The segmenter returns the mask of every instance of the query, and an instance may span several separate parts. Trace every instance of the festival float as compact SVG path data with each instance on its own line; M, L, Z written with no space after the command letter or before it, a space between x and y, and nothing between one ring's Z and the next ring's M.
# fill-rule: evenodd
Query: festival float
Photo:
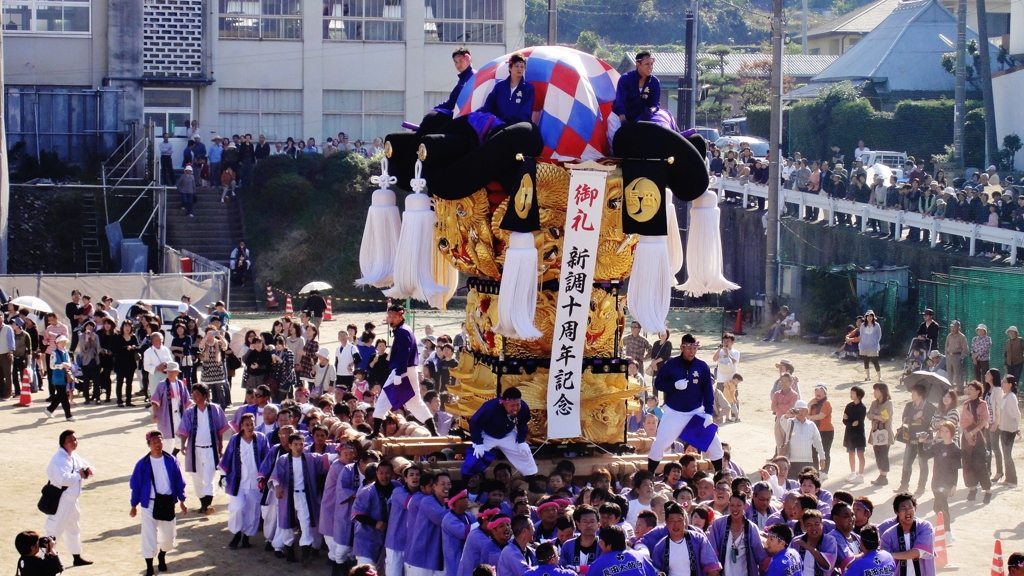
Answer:
M508 76L508 55L483 65L461 91L452 118L438 127L390 134L361 244L359 285L379 287L392 299L410 298L442 310L455 292L460 272L468 278L465 317L469 340L452 375L460 381L448 390L455 400L445 408L466 422L485 401L517 387L531 409L530 444L558 444L566 452L587 453L587 446L623 454L644 446L626 441L626 423L640 387L628 378L620 350L626 308L648 333L663 332L673 288L695 296L738 288L723 277L717 194L709 190L704 141L692 131L682 133L658 121L622 122L611 111L620 74L598 58L570 48L541 46L520 51L528 60L525 79L534 86L537 123L523 122L484 131L475 115L497 80ZM673 202L691 202L689 240L684 254ZM411 190L400 215L391 185ZM685 259L688 281L674 286Z

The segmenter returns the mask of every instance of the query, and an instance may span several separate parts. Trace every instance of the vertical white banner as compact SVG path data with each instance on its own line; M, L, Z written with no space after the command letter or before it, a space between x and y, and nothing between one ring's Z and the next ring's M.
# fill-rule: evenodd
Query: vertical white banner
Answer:
M588 170L570 170L569 202L567 208L560 277L547 395L548 438L556 439L581 437L581 379L583 367L585 341L602 216L607 172Z

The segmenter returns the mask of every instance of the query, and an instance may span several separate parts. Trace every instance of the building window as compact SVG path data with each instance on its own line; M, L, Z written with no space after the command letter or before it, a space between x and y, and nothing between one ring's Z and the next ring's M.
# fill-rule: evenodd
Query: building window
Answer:
M14 1L4 0L3 5L3 33L36 33L78 35L90 34L91 4L89 0L25 0Z
M302 90L287 90L229 89L221 88L218 93L220 106L219 127L223 136L252 134L254 138L263 133L271 141L284 140L290 137L297 139L314 135L302 135Z
M450 92L433 92L429 91L424 93L424 114L431 112L437 105L444 102L448 99Z
M480 43L504 44L503 28L504 24L504 0L425 0L425 37L427 42L457 43L461 44Z
M324 90L323 95L323 131L325 136L335 137L339 132L345 132L353 144L357 139L372 143L374 138L384 136L399 129L404 118L405 106L403 91L374 91Z
M220 17L219 22L219 38L224 39L271 39L302 40L301 13L301 0L219 0Z
M376 42L400 42L404 40L404 24L402 0L324 0L324 12L323 39L330 40Z

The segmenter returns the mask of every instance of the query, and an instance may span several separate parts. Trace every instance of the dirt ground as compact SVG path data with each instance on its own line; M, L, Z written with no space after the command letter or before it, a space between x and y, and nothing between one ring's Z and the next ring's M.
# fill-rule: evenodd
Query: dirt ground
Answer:
M148 412L142 408L128 409L111 404L72 406L77 422L65 424L61 418L45 419L42 393L35 395L31 407L18 407L14 401L0 408L0 484L5 492L0 502L0 571L13 570L17 558L12 541L19 530L32 529L42 532L45 518L35 508L49 459L58 448L57 437L66 427L78 431L79 453L96 468L96 477L86 481L81 499L84 556L96 564L68 571L75 576L140 574L145 570L140 554L139 521L129 517L129 478L135 462L147 452L142 433L152 427ZM894 445L891 455L895 483L878 489L867 483L853 487L843 484L849 469L842 445L841 413L848 400L848 390L864 377L859 364L839 361L829 356L830 348L802 343L763 343L752 336L739 336L736 347L741 353L740 371L745 378L741 388L741 422L723 427L722 439L731 444L733 459L751 473L774 449L768 392L777 374L774 364L785 357L794 363L804 391L819 381L829 383L837 432L832 451L832 475L823 485L829 490L844 488L871 498L876 506L874 520L879 522L891 516L892 490L901 470L902 445ZM329 574L329 568L320 561L304 572L298 565L289 565L262 551L263 535L256 536L251 550L228 550L227 497L221 493L213 500L218 512L211 516L179 515L177 547L168 557L171 574L261 575L295 572ZM1024 494L997 486L990 506L965 501L966 491L959 491L951 501L956 542L949 549L950 560L962 574L981 575L990 567L994 540L1002 539L1005 559L1011 551L1024 550ZM322 326L325 346L336 346L336 332L350 322L360 325L369 319L383 327L382 313L340 315ZM901 359L883 363L883 379L893 387L897 412L908 401L909 393L894 389L902 369ZM427 321L435 324L436 334L457 334L458 318L423 315L415 320L418 335ZM235 318L234 325L268 330L272 320L268 317ZM920 513L934 522L930 492L922 498ZM865 476L868 481L878 475L869 452ZM198 508L198 501L189 485L187 506ZM68 567L72 559L63 546L57 547ZM234 397L238 405L240 376L236 376ZM702 350L700 357L710 361L711 351Z

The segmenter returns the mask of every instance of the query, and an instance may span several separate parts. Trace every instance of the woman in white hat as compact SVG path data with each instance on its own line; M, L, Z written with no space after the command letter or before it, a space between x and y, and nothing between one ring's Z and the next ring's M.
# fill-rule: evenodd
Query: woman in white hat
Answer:
M983 381L984 376L989 369L992 340L988 334L988 330L986 324L979 324L976 329L976 336L972 339L971 350L972 363L974 368L974 379L978 381Z

